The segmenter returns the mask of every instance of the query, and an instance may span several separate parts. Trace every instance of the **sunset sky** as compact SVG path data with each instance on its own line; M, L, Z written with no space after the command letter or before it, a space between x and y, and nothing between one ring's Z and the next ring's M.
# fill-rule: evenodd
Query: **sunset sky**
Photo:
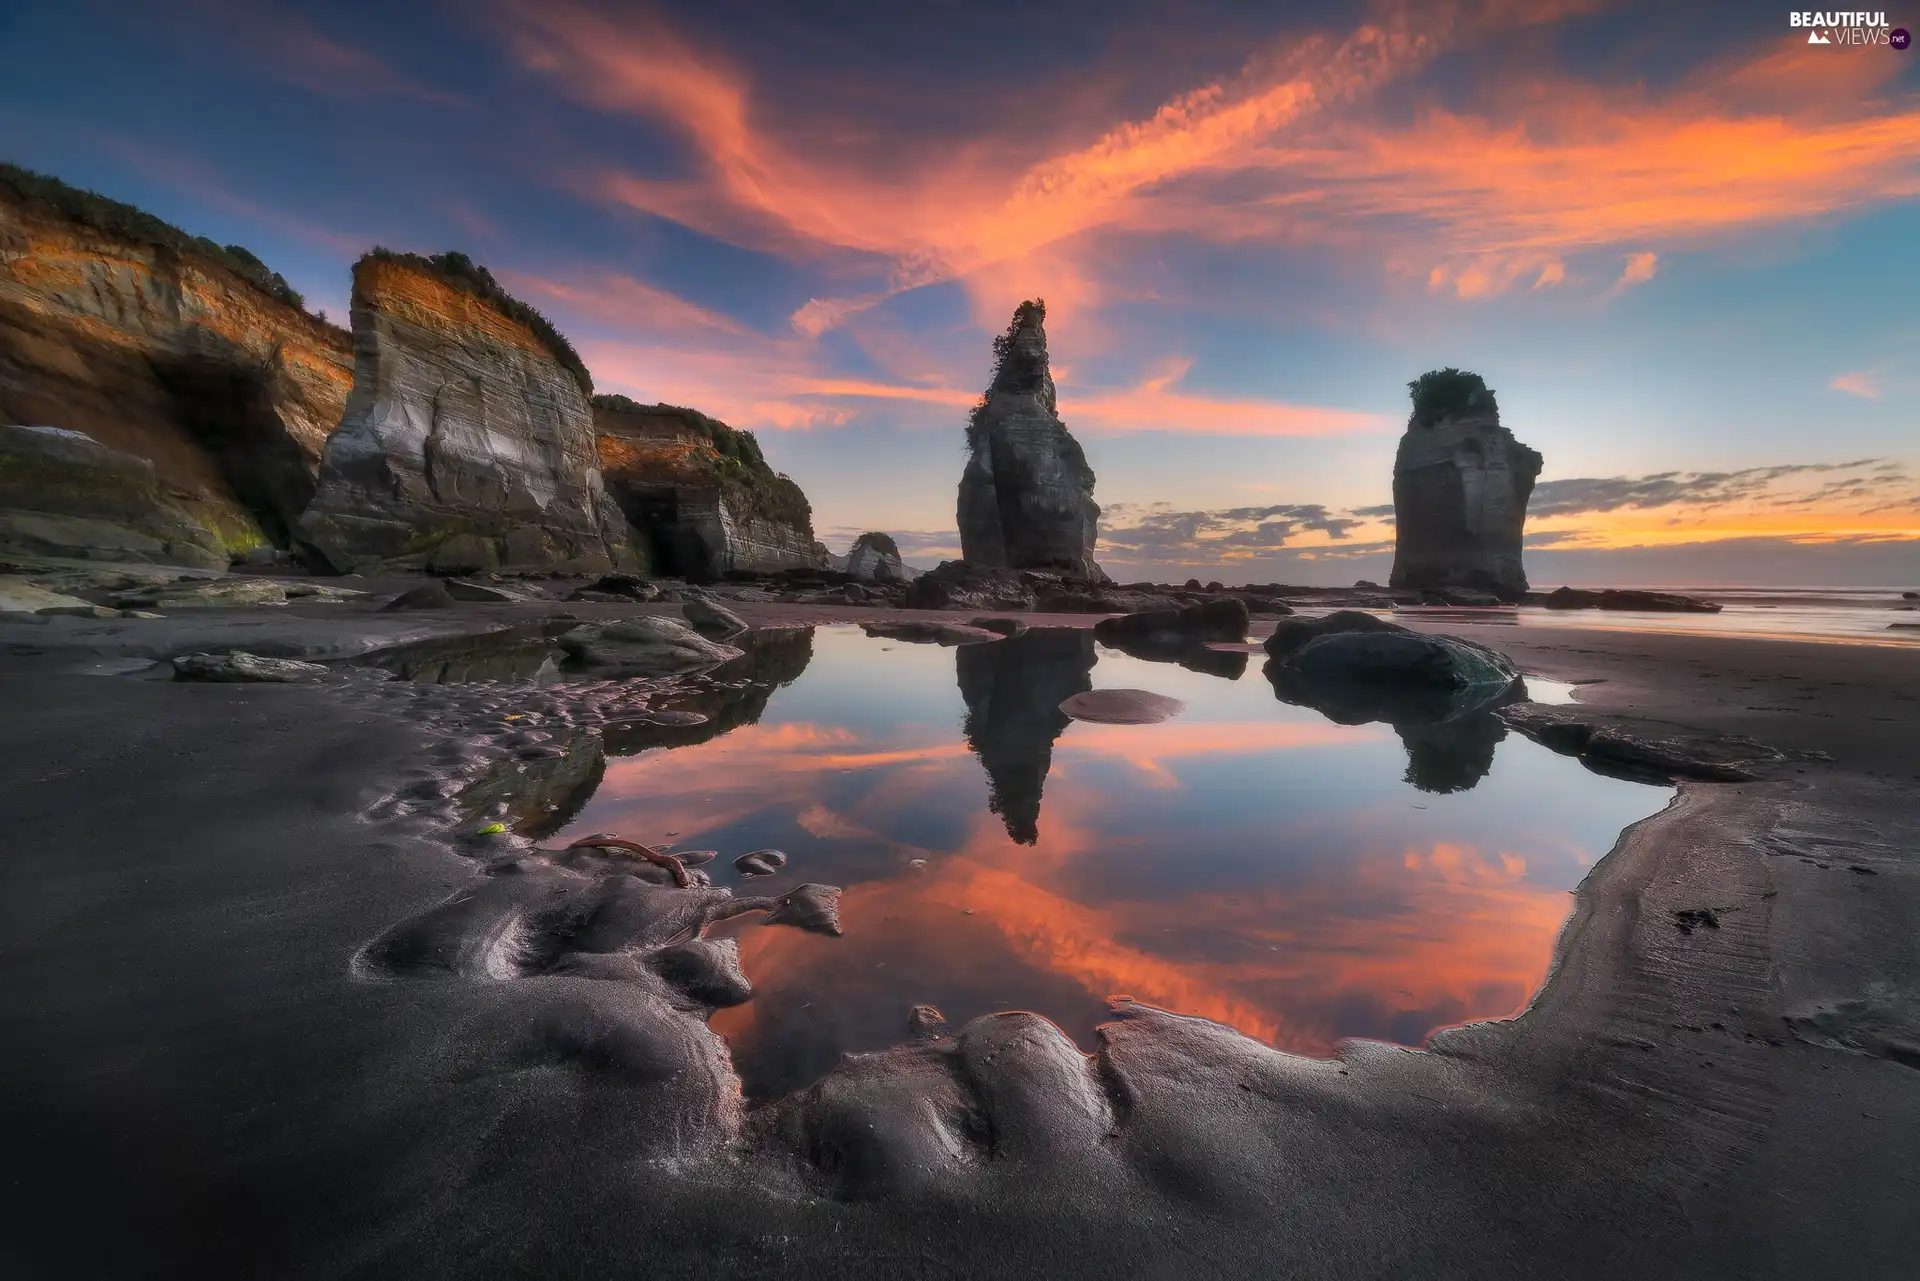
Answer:
M953 515L965 413L988 378L989 341L1021 298L1044 297L1061 410L1099 476L1101 560L1117 576L1333 583L1384 577L1391 552L1390 470L1411 377L1444 364L1484 373L1512 430L1547 459L1528 530L1533 581L1902 583L1920 576L1920 54L1878 44L1809 46L1785 10L1749 3L1175 3L837 5L720 0L651 6L548 0L114 3L18 0L0 10L0 156L142 206L196 233L249 246L335 319L346 319L349 264L368 246L470 252L571 336L602 390L693 406L759 434L771 461L803 485L834 551L866 527L891 531L921 565L958 552ZM1889 7L1894 26L1920 27L1920 8Z

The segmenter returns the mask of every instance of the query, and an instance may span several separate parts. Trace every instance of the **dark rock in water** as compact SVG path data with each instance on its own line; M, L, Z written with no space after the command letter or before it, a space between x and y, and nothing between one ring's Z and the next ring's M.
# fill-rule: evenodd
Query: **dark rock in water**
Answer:
M1244 601L1229 596L1174 610L1149 610L1101 620L1094 627L1096 638L1111 643L1124 639L1147 645L1181 646L1198 641L1240 642L1245 640L1250 623L1250 613Z
M1500 423L1494 394L1478 376L1450 369L1429 373L1410 385L1415 405L1397 452L1393 476L1397 547L1389 585L1409 589L1467 588L1490 592L1503 601L1517 601L1528 589L1521 556L1527 504L1543 462L1541 455L1520 443Z
M737 871L744 875L756 877L771 875L783 868L789 859L785 853L776 849L764 849L741 855L734 860L734 865Z
M1273 658L1283 658L1295 650L1324 635L1370 631L1389 632L1406 632L1406 628L1375 615L1355 610L1340 610L1316 619L1290 618L1279 623L1264 644L1265 651Z
M1670 783L1682 780L1734 782L1754 779L1753 766L1784 760L1783 753L1751 740L1696 734L1678 738L1648 738L1616 727L1602 726L1571 709L1522 703L1498 709L1498 717L1509 726L1561 754L1575 756L1595 772L1641 782Z
M1902 599L1913 601L1920 601L1920 592L1912 591L1904 591L1902 594Z
M962 561L947 561L908 584L904 600L905 607L916 609L960 609L980 611L1005 610L1030 610L1035 604L1035 588L1019 573L1009 569L978 566Z
M863 631L870 637L899 640L914 643L930 643L948 646L968 645L1002 640L999 632L969 626L918 621L872 624L863 625Z
M1681 594L1639 590L1608 589L1597 591L1563 586L1546 595L1540 603L1549 609L1562 610L1593 608L1628 611L1714 613L1721 612L1722 605Z
M637 675L663 674L712 667L742 656L742 650L706 639L681 622L669 618L645 617L605 624L579 626L557 637L556 643L575 661L587 666L616 668Z
M991 617L977 617L969 620L968 626L982 630L993 632L1005 637L1019 637L1029 630L1028 624L1020 620Z
M963 729L969 746L988 773L990 810L1002 817L1010 837L1019 844L1036 844L1042 792L1050 765L1052 745L1070 721L1059 706L1070 696L1090 690L1095 653L1093 635L1084 629L1036 628L993 645L968 645L956 651L957 682L967 708Z
M950 1029L946 1017L938 1008L930 1004L917 1004L910 1009L908 1019L908 1033L916 1039L936 1040L948 1035Z
M394 612L448 609L456 607L456 600L443 581L436 580L404 592L382 606L380 612Z
M1123 636L1102 636L1099 643L1135 658L1152 662L1171 663L1201 674L1237 681L1244 673L1250 660L1250 654L1239 650L1217 650L1202 641L1174 636Z
M968 424L969 459L960 482L957 516L965 562L978 566L1057 570L1096 580L1103 577L1094 559L1099 509L1093 499L1094 477L1082 450L1056 413L1056 394L1049 368L1042 302L1032 301L1020 305L1006 333L995 341L996 367L992 383Z
M221 654L195 654L178 656L172 660L176 681L226 683L305 683L327 679L330 669L318 664L262 656L240 651Z
M1152 724L1171 719L1184 711L1188 705L1182 700L1148 691L1133 689L1099 689L1076 694L1064 700L1059 709L1074 720L1111 724Z
M721 641L729 640L750 630L748 625L740 617L724 607L707 600L692 598L682 603L682 612L694 629L710 639Z
M586 374L570 347L530 311L505 296L485 271L453 254L431 259L374 251L357 262L353 275L354 375L343 419L327 438L312 501L299 519L299 535L339 571L370 559L400 559L454 574L515 565L594 572L635 565L627 521L603 485Z
M1442 588L1422 592L1421 605L1471 608L1500 606L1507 603L1499 596L1491 592L1467 588Z
M1452 637L1401 630L1391 632L1371 630L1324 634L1275 661L1304 681L1384 685L1411 685L1455 689L1474 687L1505 689L1519 676L1509 659L1486 647Z

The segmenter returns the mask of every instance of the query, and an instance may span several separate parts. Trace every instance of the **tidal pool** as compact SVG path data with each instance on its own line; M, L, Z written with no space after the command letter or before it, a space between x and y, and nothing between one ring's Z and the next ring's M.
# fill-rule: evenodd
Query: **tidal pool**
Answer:
M1320 1055L1349 1035L1419 1045L1435 1028L1519 1012L1543 981L1574 888L1629 824L1662 808L1671 790L1605 778L1506 730L1489 712L1331 703L1328 714L1280 700L1254 655L1159 663L1098 647L1089 631L1038 630L1016 639L950 648L871 638L850 627L771 635L689 703L711 719L666 741L608 734L605 774L559 835L604 832L723 855L706 867L716 881L770 894L806 881L843 885L844 938L734 925L754 997L711 1020L730 1043L749 1098L769 1098L817 1080L841 1055L899 1043L912 1005L935 1004L953 1024L999 1009L1036 1010L1089 1049L1112 994L1220 1021L1281 1049ZM1177 718L1147 725L1071 722L1057 706L1081 690L1147 689L1187 703ZM779 875L749 880L732 870L733 856L766 846L791 856Z

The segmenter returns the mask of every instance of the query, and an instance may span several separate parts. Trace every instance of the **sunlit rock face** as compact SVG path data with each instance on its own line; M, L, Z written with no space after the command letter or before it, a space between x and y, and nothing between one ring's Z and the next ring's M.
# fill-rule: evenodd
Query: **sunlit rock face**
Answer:
M767 464L751 432L738 431L697 411L671 405L642 405L620 396L596 396L592 407L604 483L637 533L639 551L655 573L703 582L732 573L775 573L792 568L822 568L828 563L826 548L814 540L809 503L798 486Z
M1477 376L1442 370L1452 376L1451 395L1424 400L1416 382L1416 406L1398 448L1393 477L1396 523L1396 555L1390 583L1395 588L1423 589L1455 587L1480 589L1516 601L1528 588L1521 558L1527 504L1543 462L1540 454L1520 443L1501 425L1494 397Z
M438 569L467 570L517 566L592 570L633 563L625 521L603 487L586 385L547 340L495 302L411 260L370 254L355 265L352 305L355 380L341 424L327 442L315 497L299 523L302 536L334 567L345 570L363 562L400 560Z
M1069 697L1089 690L1095 657L1092 634L1082 629L1037 629L993 643L962 646L956 650L957 680L967 708L964 730L969 747L976 753L989 777L989 807L1002 818L1011 839L1027 846L1037 842L1042 793L1051 764L1053 744L1070 721L1059 705Z
M1085 578L1103 578L1094 560L1099 508L1093 499L1094 475L1081 449L1056 413L1056 391L1050 375L1042 302L1025 302L1017 310L1007 332L995 341L997 364L993 382L968 427L969 458L960 483L957 514L965 562L978 566L1061 571Z
M0 180L0 422L43 425L84 433L105 448L150 462L159 492L205 532L192 540L226 553L271 543L286 547L293 523L310 498L324 441L341 417L353 376L349 336L247 276L199 252L93 224ZM138 225L139 211L84 193L105 226ZM146 219L185 246L186 235ZM102 546L97 555L119 557L126 548Z

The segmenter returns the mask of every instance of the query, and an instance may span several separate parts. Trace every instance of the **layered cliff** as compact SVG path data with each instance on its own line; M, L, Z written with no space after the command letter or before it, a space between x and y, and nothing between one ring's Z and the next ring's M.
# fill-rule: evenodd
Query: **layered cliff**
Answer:
M506 295L487 272L456 253L427 258L376 250L356 263L352 282L353 385L340 426L327 440L315 494L299 523L300 536L337 569L377 560L459 571L500 566L587 569L634 565L626 523L602 484L586 372L568 344L536 312Z
M1528 590L1521 555L1527 504L1543 463L1542 455L1518 442L1500 422L1494 394L1479 376L1449 369L1430 373L1410 384L1415 406L1397 451L1393 477L1397 549L1390 584L1394 588L1424 589L1458 587L1484 590L1514 601Z
M155 492L168 502L153 518L170 527L181 511L204 532L185 541L229 551L270 543L286 547L292 524L311 496L322 446L343 410L353 378L348 334L301 309L299 297L246 251L201 240L127 205L10 166L0 165L0 421L84 432L102 446L152 463ZM96 507L124 504L129 492L116 482L112 493L57 512L41 510L64 501L49 491L35 517L97 520ZM89 525L59 533L63 554L110 553L87 544Z
M1058 571L1093 579L1104 578L1094 560L1099 508L1093 499L1094 477L1081 448L1059 418L1046 344L1044 303L1031 301L1020 304L1006 332L995 340L996 366L992 383L970 418L967 433L969 456L959 487L957 517L965 562L979 566Z
M599 457L606 483L655 573L703 581L734 573L771 573L798 567L824 567L829 561L825 548L814 540L810 505L796 483L771 469L751 432L736 430L697 411L668 405L641 405L622 395L595 396L593 410Z

